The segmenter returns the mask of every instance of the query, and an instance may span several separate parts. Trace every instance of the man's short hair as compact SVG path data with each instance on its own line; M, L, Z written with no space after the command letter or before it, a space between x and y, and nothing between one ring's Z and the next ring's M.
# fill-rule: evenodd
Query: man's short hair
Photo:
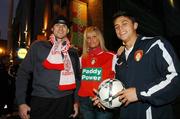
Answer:
M120 11L116 12L113 16L113 23L118 17L122 16L127 17L133 21L133 22L137 22L137 20L132 14L127 12L128 11Z

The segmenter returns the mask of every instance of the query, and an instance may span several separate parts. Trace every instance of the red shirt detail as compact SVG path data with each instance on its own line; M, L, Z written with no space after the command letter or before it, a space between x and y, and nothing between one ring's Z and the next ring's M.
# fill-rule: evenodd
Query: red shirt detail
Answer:
M115 74L116 73L112 70L113 57L114 55L112 53L108 52L100 51L99 53L99 49L95 54L91 52L92 53L84 57L82 57L81 62L82 66L82 70L84 68L102 68L102 79L100 81L88 80L81 80L81 85L79 90L78 95L82 97L86 97L89 96L94 97L95 95L93 91L94 87L96 89L98 89L99 84L104 80L108 78L114 78ZM95 59L95 63L93 65L92 63L92 59Z

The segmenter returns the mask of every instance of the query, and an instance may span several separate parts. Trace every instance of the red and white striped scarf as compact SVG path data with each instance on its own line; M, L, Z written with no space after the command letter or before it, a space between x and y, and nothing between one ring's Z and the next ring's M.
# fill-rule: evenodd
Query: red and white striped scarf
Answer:
M56 40L55 36L52 34L51 33L50 40L50 41L53 45L48 56L44 62L43 61L43 65L46 69L53 70L59 70L61 74L60 75L60 79L58 89L61 90L71 90L75 88L76 86L75 82L75 78L73 69L72 64L68 51L70 46L70 42L69 42L68 38L58 39Z

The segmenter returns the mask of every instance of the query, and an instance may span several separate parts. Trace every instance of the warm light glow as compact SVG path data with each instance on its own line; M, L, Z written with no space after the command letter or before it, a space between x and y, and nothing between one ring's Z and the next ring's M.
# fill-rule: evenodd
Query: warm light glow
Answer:
M29 49L31 42L31 40L29 36L27 43L26 48Z
M1 47L0 49L0 54L4 53L3 52L3 49Z
M24 32L25 36L25 40L24 43L25 45L28 40L28 21L26 20L25 28Z
M45 8L44 19L44 25L42 31L42 32L46 37L46 33L48 22L48 6L47 4Z
M20 48L17 53L17 54L20 59L24 59L27 53L27 50L24 48Z
M88 4L89 2L89 4L93 4L97 3L97 0L89 0Z
M25 41L27 38L28 31L27 33L28 27L28 21L26 19L25 30L24 29L25 37Z
M3 55L5 52L6 51L2 48L0 48L0 55Z
M174 1L173 0L169 0L171 6L174 7Z
M18 43L18 47L20 47L21 39L21 32L19 32L19 36Z

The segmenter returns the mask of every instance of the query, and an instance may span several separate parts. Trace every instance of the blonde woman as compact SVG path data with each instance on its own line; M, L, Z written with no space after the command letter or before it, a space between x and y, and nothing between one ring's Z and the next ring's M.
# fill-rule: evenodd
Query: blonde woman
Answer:
M97 89L100 83L104 80L108 78L114 78L115 74L114 66L116 58L116 56L112 53L107 51L107 50L104 44L104 39L100 30L95 26L90 26L86 28L84 32L83 51L82 55L80 59L81 67L82 71L81 84L78 94L80 97L80 111L83 117L83 119L112 119L113 117L112 110L107 110L109 109L103 110L101 109L96 106L93 106L91 99L95 96L93 89Z

